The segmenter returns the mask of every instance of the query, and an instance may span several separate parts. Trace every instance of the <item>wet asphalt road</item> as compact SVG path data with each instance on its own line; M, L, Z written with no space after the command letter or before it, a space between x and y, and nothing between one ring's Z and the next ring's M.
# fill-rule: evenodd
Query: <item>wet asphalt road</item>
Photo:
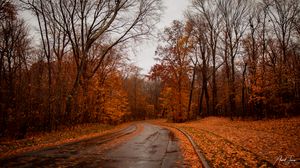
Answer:
M152 124L142 123L143 131L131 138L127 141L106 151L103 155L100 144L110 140L109 136L100 137L70 144L64 145L27 153L13 157L4 159L0 159L0 167L68 167L86 167L129 168L157 168L182 167L183 161L181 153L178 144L178 140L173 133L166 129ZM130 132L134 128L131 127L124 131Z

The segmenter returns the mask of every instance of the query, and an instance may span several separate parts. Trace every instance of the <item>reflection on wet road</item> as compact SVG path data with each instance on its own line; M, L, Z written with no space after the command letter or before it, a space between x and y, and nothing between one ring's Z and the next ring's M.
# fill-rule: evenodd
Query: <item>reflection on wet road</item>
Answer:
M111 150L106 153L105 158L102 162L103 167L141 167L145 168L170 167L180 167L181 162L181 154L179 148L177 144L177 140L174 136L169 130L156 126L148 124L144 124L144 128L143 132L129 141L121 145L116 148Z
M127 141L113 148L108 150L103 154L102 145L103 143L110 139L110 138L106 136L83 141L66 145L62 145L55 147L38 151L31 152L6 159L0 159L0 167L108 167L112 168L116 167L135 167L150 168L165 167L163 168L172 167L182 167L182 157L178 145L178 140L174 137L173 133L168 130L152 124L143 123L143 131L131 138ZM128 128L127 132L134 128Z

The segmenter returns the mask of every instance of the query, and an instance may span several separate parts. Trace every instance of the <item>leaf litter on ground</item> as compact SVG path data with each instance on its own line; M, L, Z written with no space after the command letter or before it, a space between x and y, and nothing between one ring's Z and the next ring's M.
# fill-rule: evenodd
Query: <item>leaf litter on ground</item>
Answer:
M284 158L291 157L294 159L300 158L300 117L266 120L253 121L249 120L242 120L236 119L232 121L228 118L214 117L208 117L206 118L184 123L170 123L165 120L158 120L154 122L162 125L166 125L183 129L189 133L197 144L201 149L208 160L212 167L273 167L276 160L280 157ZM277 162L275 166L280 167L296 167L300 165L295 163L279 163Z
M56 131L45 133L34 133L28 134L25 138L20 140L16 140L11 138L4 138L0 139L0 158L7 157L21 153L36 150L47 147L55 146L67 143L75 142L95 137L114 132L118 130L122 129L128 126L133 123L124 123L116 126L101 124L89 124L79 125L71 128L67 128Z

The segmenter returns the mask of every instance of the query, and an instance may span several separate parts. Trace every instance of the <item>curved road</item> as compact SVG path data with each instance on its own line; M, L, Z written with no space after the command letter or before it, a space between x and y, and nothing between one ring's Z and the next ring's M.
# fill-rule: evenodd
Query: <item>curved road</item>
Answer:
M158 126L146 123L142 123L143 130L138 134L123 143L108 150L103 154L100 149L100 145L110 140L133 132L137 128L131 126L119 133L112 134L78 142L44 149L38 151L30 152L9 158L4 159L0 159L0 167L103 167L116 168L120 167L125 168L130 167L134 168L138 167L147 168L153 168L184 167L181 153L178 144L178 140L173 133L166 129Z

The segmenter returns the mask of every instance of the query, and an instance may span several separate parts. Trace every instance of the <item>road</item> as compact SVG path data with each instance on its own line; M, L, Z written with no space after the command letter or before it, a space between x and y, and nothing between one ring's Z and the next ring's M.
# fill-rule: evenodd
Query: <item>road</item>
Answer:
M30 152L9 158L4 159L0 159L0 167L77 167L103 167L116 168L120 167L125 168L129 167L156 168L160 167L165 168L172 167L184 167L181 153L178 144L178 140L173 133L166 129L158 126L146 123L140 123L140 127L144 127L141 131L118 145L104 151L101 149L106 142L113 140L112 142L124 135L131 134L136 131L136 127L132 126L115 134L104 136L69 144L43 149L36 151Z

